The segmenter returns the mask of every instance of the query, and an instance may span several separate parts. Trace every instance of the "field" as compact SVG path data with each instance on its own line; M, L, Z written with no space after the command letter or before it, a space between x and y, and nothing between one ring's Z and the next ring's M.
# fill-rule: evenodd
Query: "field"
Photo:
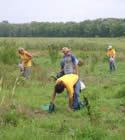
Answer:
M125 60L125 38L0 38L0 140L71 140L125 140ZM60 95L57 95L55 101L56 109L56 113L50 113L41 109L39 105L44 105L49 104L51 99L55 82L51 76L60 71L60 62L63 56L60 49L64 47L68 47L71 48L71 52L79 59L84 60L84 65L79 68L79 75L86 85L86 89L80 93L80 98L83 102L83 94L87 97L90 105L90 111L91 115L88 114L87 108L76 111L68 112L68 99L66 95L66 91ZM18 47L23 47L33 55L32 64L31 80L27 80L21 77L20 76L20 71L18 67L19 58L18 51ZM108 45L112 45L115 49L117 53L116 61L117 69L115 72L109 72L109 67L107 55L107 49Z

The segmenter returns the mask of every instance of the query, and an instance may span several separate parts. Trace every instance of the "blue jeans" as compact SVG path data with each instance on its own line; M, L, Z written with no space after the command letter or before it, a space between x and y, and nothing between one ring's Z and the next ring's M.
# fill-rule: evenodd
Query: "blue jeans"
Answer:
M73 99L73 103L72 108L74 109L78 109L78 104L80 100L79 96L80 88L80 82L79 78L76 84L75 83L74 90Z
M109 62L110 72L111 72L113 68L114 72L116 70L116 66L115 59L114 60L111 64L110 59Z

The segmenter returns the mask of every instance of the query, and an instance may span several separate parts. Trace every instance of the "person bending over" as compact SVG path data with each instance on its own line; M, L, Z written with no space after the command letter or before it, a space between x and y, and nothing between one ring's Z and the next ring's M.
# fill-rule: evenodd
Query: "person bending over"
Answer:
M66 88L69 94L69 103L68 110L70 113L71 109L77 110L78 109L78 105L80 100L79 98L80 86L80 81L78 75L74 74L67 74L69 75L65 75L60 78L56 80L56 84L53 92L52 98L50 102L51 103L53 103L56 96L56 92L57 93L59 94L63 92L65 88Z

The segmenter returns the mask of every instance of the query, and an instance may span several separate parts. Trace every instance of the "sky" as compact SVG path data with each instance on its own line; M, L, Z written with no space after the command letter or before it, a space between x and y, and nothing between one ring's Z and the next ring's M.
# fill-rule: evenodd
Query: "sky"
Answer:
M71 21L78 22L86 20L91 20L99 18L125 18L125 0L0 0L0 22L6 20L10 22L11 23L29 23L33 21L42 22L66 22Z

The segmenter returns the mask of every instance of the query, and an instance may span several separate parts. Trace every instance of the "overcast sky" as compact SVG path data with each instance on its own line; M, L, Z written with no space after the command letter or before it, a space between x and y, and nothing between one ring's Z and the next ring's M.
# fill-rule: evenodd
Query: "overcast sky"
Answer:
M45 22L47 21L52 22L61 22L74 21L79 22L87 19L106 18L110 17L117 18L125 18L125 0L0 0L0 21L7 20L11 23L22 23L34 21Z

